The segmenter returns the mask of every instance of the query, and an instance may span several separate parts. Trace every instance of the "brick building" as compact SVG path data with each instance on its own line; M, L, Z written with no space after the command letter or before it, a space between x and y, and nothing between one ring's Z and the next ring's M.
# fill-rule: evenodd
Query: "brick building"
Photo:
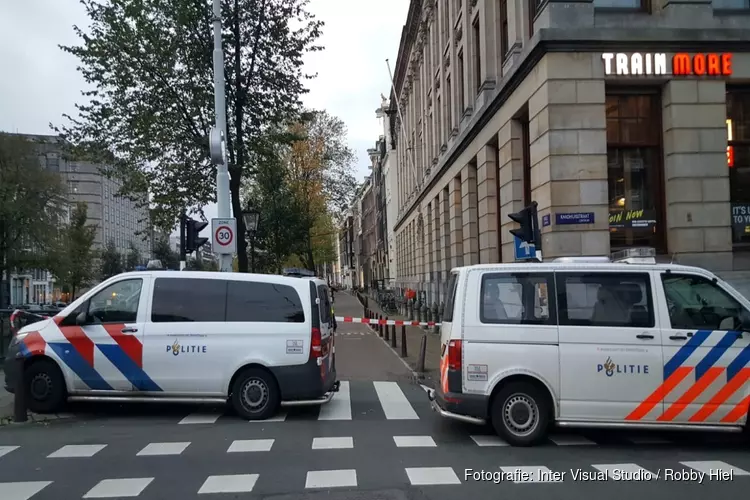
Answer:
M399 281L444 282L450 267L477 263L514 261L511 214L534 200L539 204L545 258L578 255L602 255L627 246L654 246L663 258L720 271L750 269L747 250L750 245L750 94L742 85L750 82L750 31L747 23L750 5L742 0L575 0L412 0L399 49L391 108L399 113L396 128L399 173L398 214L395 226Z

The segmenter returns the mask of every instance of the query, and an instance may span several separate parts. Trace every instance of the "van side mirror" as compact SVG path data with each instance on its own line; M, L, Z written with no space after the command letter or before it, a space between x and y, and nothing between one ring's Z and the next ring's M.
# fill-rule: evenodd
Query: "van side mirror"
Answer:
M75 321L76 325L86 325L88 321L88 316L87 311L82 311L76 315Z

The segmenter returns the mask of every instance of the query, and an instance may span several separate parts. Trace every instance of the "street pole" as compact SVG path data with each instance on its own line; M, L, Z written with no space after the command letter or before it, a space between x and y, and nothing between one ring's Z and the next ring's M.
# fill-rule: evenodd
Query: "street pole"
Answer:
M183 211L180 216L180 246L179 250L180 258L179 270L182 271L186 268L186 228L186 221L187 217L185 212Z
M250 254L251 262L250 271L251 273L255 273L255 250L254 245L255 235L251 232L250 239Z
M220 131L225 141L227 136L224 67L224 57L222 43L221 0L213 0L213 24L214 44L213 57L214 75L216 128ZM228 160L225 154L223 162L217 164L217 206L219 218L231 218L229 186ZM219 255L219 262L220 272L232 272L232 255Z

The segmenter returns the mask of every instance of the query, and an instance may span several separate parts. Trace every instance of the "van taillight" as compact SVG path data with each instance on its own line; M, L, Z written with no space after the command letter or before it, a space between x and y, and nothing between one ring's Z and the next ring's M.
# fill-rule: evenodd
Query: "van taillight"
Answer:
M312 328L311 345L311 350L310 355L313 359L322 357L322 338L320 329L314 327Z
M462 367L462 340L450 340L448 346L448 366L449 370L461 371Z

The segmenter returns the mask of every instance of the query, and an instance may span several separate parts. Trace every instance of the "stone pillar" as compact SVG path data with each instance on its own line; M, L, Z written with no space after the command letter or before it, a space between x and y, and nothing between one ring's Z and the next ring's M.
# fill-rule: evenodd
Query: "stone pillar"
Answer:
M433 224L433 203L427 203L426 218L424 226L425 231L424 236L426 256L427 266L428 280L433 282L434 278L435 264L434 257Z
M463 231L463 261L464 265L479 264L478 222L477 212L477 177L476 166L472 164L468 164L462 169L461 174L462 217Z
M460 175L451 180L450 184L449 203L450 229L450 242L451 268L455 267L459 267L463 265L464 247L462 214L463 216L461 190L462 180Z
M529 100L531 181L532 199L538 202L540 222L544 215L549 215L551 225L543 229L543 257L609 255L609 208L606 136L605 84L603 79L592 79L594 53L554 53L547 56L547 70L549 75L558 75L559 79L546 81ZM555 213L594 213L594 223L556 226Z
M714 271L732 270L731 208L726 150L727 144L725 82L718 80L672 80L664 87L663 102L666 219L668 252L680 263L708 268Z
M501 228L500 240L502 262L513 262L515 258L513 237L509 232L517 225L509 218L509 214L516 213L524 207L523 192L523 159L522 126L517 120L509 120L500 130L498 134L499 154L499 194L501 202L500 218Z
M477 154L477 176L478 228L480 263L495 263L500 261L498 248L497 219L497 189L496 185L497 167L497 152L493 146L483 146Z
M443 285L447 279L451 268L451 241L450 218L450 202L451 204L449 186L446 185L440 193L442 229L443 242L442 240L443 262L441 280L441 291Z
M441 208L439 195L432 200L433 212L433 249L434 275L434 282L440 282L444 266L442 257L444 252L442 250L442 231Z

